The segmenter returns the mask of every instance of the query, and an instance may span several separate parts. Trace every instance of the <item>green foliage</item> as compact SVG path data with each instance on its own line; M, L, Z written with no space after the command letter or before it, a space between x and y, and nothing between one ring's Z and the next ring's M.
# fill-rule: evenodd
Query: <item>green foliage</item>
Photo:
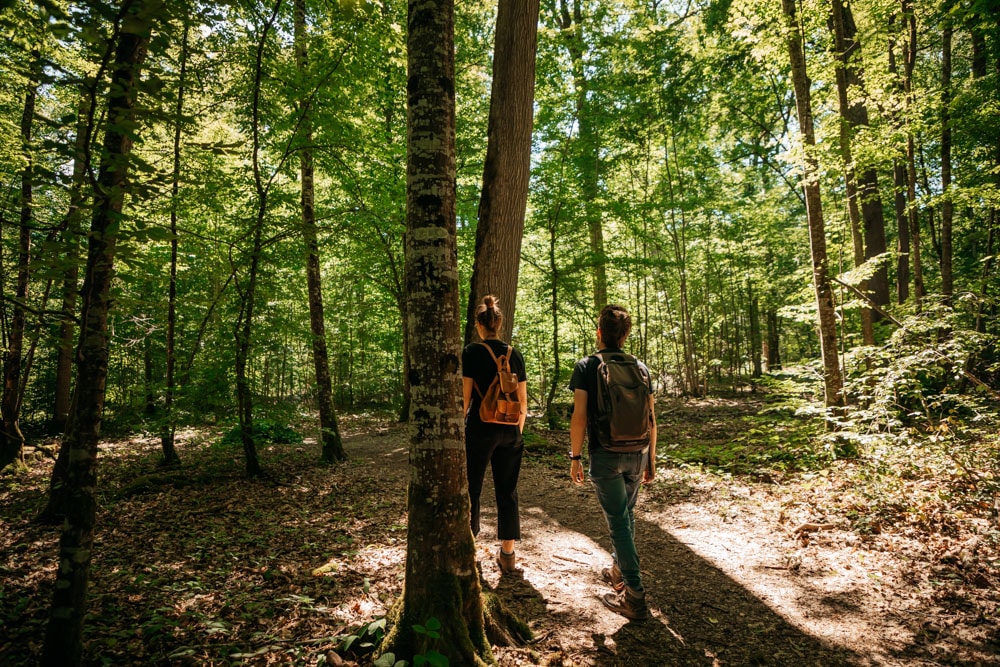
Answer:
M425 666L432 667L447 667L449 663L448 657L433 649L425 653L413 655L413 667L420 667ZM423 636L435 643L441 638L441 622L436 618L432 617L427 620L425 625L416 624L411 627L414 634ZM388 652L380 656L374 663L375 667L408 667L409 663L405 660L396 660L394 653ZM386 619L382 618L383 626Z
M298 445L304 441L300 433L284 423L263 419L254 421L252 432L253 439L258 446L272 444ZM236 448L242 445L240 430L238 426L228 430L215 446L222 448Z
M367 655L372 653L385 636L386 625L387 621L386 617L380 617L370 622L359 626L350 634L340 639L339 649L341 653L352 653L358 656Z
M847 391L852 400L846 418L840 422L844 430L857 433L862 447L872 439L908 442L915 432L932 433L941 423L959 420L974 425L996 410L990 404L992 389L967 369L982 367L992 376L996 371L997 336L977 332L963 325L961 313L942 305L929 305L923 312L906 317L882 346L854 348L847 357Z

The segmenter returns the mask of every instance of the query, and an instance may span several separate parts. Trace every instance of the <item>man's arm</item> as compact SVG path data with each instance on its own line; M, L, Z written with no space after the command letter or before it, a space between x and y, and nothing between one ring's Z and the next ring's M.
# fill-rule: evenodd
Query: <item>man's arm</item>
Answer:
M649 483L656 477L656 454L657 432L654 397L651 394L650 399L651 421L651 425L649 451L649 463L643 477L643 483Z
M574 390L574 404L570 427L570 455L574 457L581 456L587 427L587 417L588 395L587 391L579 388ZM582 484L584 480L582 460L571 460L570 474L573 484Z

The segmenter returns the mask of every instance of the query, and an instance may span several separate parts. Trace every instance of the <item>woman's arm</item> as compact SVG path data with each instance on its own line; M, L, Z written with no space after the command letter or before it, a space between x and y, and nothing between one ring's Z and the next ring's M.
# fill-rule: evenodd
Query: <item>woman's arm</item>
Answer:
M473 378L467 377L463 377L463 417L467 415L470 407L473 389Z
M520 412L518 424L519 429L522 433L525 424L527 409L527 396L526 381L522 381L518 383L517 392L518 399L520 406Z

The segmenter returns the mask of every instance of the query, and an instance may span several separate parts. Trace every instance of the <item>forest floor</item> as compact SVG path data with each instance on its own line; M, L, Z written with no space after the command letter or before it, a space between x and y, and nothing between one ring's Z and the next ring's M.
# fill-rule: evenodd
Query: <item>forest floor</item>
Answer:
M637 541L653 619L630 623L601 606L600 570L610 559L606 525L591 488L571 486L565 456L569 433L530 426L520 487L523 540L517 545L519 572L501 577L495 565L493 489L487 479L479 554L485 584L532 628L535 638L525 647L494 648L500 665L598 666L743 665L1000 665L1000 527L990 503L946 494L947 479L874 475L854 461L833 461L808 471L788 472L773 459L745 468L720 459L764 406L752 399L690 401L670 406L660 415L660 464L656 481L642 490L637 511ZM195 429L178 434L182 470L157 471L158 441L152 437L109 440L101 447L100 506L85 634L86 665L174 665L371 664L370 644L382 631L384 615L401 592L406 544L407 433L405 427L372 417L342 419L348 462L335 467L318 465L316 444L266 446L261 458L276 479L266 483L245 480L240 450L218 446L219 434ZM30 460L28 471L0 478L0 665L19 667L37 664L54 577L59 531L31 522L44 502L51 460ZM684 462L693 447L716 465ZM737 458L745 462L755 459L746 448Z

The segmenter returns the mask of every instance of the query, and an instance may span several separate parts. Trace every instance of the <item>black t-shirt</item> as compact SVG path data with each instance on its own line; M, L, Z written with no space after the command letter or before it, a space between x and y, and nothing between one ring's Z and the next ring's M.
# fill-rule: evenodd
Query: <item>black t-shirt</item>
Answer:
M569 389L574 392L578 388L586 391L588 396L587 409L587 428L588 452L599 445L596 422L597 400L597 371L600 361L596 354L613 353L624 353L620 348L605 348L592 355L579 360L575 366L570 380ZM643 362L637 359L638 365L645 371L651 382L651 375ZM649 388L651 395L653 390L651 383Z
M475 423L482 424L479 418L479 408L481 401L481 394L487 390L497 373L497 366L487 349L481 344L477 342L464 347L462 358L462 369L463 377L468 377L473 379L475 386L472 392L469 417L469 424ZM520 352L515 348L495 339L490 339L485 341L497 356L508 354L508 359L511 371L517 375L519 383L527 380L524 361ZM499 424L488 424L490 426L507 427Z

